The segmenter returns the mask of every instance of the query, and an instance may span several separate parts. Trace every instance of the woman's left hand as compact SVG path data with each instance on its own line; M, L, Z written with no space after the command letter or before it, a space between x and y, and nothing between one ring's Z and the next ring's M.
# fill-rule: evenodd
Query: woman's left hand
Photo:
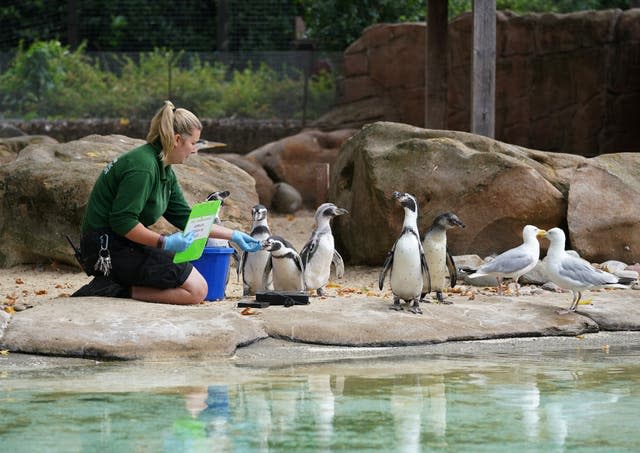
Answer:
M231 237L231 241L237 244L243 251L248 252L255 252L261 249L261 245L259 241L247 234L237 230L233 230Z

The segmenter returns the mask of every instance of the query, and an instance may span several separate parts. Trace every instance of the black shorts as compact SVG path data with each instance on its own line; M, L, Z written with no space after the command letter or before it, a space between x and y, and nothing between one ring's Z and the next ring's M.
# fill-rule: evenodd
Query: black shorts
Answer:
M96 276L103 275L101 271L91 269L98 259L101 243L105 242L104 234L108 239L107 249L108 248L112 266L108 278L124 286L140 286L164 289L179 287L185 282L194 267L190 262L173 264L173 255L160 249L135 243L122 236L110 231L94 231L83 234L81 242L81 260L86 272Z

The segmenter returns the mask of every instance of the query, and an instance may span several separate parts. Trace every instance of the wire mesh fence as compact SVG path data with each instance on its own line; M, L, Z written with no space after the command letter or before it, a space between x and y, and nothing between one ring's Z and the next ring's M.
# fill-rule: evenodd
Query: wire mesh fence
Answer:
M319 117L331 109L337 98L336 86L342 70L342 54L312 50L297 51L213 52L191 52L156 49L152 52L84 52L78 57L85 66L80 65L69 52L58 53L45 49L45 56L26 52L21 55L9 52L0 53L0 118L27 118L49 117L58 118L107 117L147 117L155 111L164 99L170 99L203 117L216 118L236 116L261 119L278 118L301 120L303 124Z

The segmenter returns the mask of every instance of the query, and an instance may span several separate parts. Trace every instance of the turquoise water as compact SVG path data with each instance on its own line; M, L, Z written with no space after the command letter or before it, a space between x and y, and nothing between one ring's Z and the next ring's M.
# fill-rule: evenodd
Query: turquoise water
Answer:
M615 348L544 354L487 354L470 356L356 360L294 366L258 367L193 362L98 363L30 369L0 369L0 450L9 452L74 451L291 451L298 452L311 451L523 451L527 452L596 451L616 452L640 450L640 349Z

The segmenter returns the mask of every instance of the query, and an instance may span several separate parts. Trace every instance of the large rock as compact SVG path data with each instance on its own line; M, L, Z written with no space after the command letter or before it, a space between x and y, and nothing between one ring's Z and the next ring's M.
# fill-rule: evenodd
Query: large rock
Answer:
M546 292L536 296L500 297L479 294L472 300L462 295L453 295L454 305L422 304L424 315L390 311L391 298L358 295L323 299L312 299L309 305L289 307L275 306L259 311L253 316L241 316L232 301L227 301L190 306L174 306L121 299L90 298L57 298L14 314L9 325L0 317L0 348L15 352L48 355L120 359L188 357L231 357L238 348L269 337L310 344L368 347L408 346L460 341L543 336L573 336L605 330L640 330L640 308L638 291L616 290L592 293L592 305L580 305L575 313L560 316L555 311L569 306L571 294Z
M99 173L107 163L119 155L145 142L122 136L113 135L109 136L89 136L80 140L58 144L43 143L29 146L22 150L15 161L5 165L0 165L0 267L23 263L59 261L64 263L75 264L71 249L64 238L65 233L77 239L82 218L89 194ZM192 156L182 165L176 165L175 169L186 197L190 203L204 200L209 193L218 190L228 190L232 193L225 203L223 223L231 227L247 228L251 222L251 208L258 200L253 178L239 168L223 160L210 156ZM163 232L171 229L167 222L161 221L153 227Z
M334 228L339 250L353 264L379 265L399 234L404 214L390 194L396 190L410 192L416 196L419 207L419 229L423 234L436 215L446 211L454 211L464 222L467 228L453 230L449 233L451 254L475 254L485 256L522 243L522 229L527 223L545 227L561 225L565 217L570 169L586 159L576 156L544 153L502 143L483 137L461 132L425 130L402 124L380 122L365 127L342 147L331 179L330 200L349 210L350 214L334 220Z
M256 189L260 203L269 208L271 207L276 188L274 183L265 170L256 160L239 154L229 153L220 153L214 155L237 166L249 174L254 178Z
M53 144L58 143L58 141L50 137L43 135L19 135L6 138L0 138L0 165L8 163L16 159L19 152L26 147L32 144Z
M612 258L628 263L636 263L640 261L640 207L637 201L640 197L640 155L633 153L605 154L590 160L592 165L581 166L576 171L571 183L568 200L567 222L570 235L571 246L583 256L592 261L602 262Z
M14 315L11 324L0 337L2 344L14 351L29 353L78 357L94 357L120 359L186 357L231 357L238 346L249 344L267 336L260 324L253 322L221 304L210 303L187 307L149 303L123 299L90 298L60 298Z
M326 183L327 165L332 166L336 159L339 147L356 131L352 129L341 129L330 132L324 132L317 130L308 130L265 145L249 153L247 157L256 161L261 165L275 183L285 182L292 186L301 194L305 206L313 208L325 201L323 189L319 184Z

